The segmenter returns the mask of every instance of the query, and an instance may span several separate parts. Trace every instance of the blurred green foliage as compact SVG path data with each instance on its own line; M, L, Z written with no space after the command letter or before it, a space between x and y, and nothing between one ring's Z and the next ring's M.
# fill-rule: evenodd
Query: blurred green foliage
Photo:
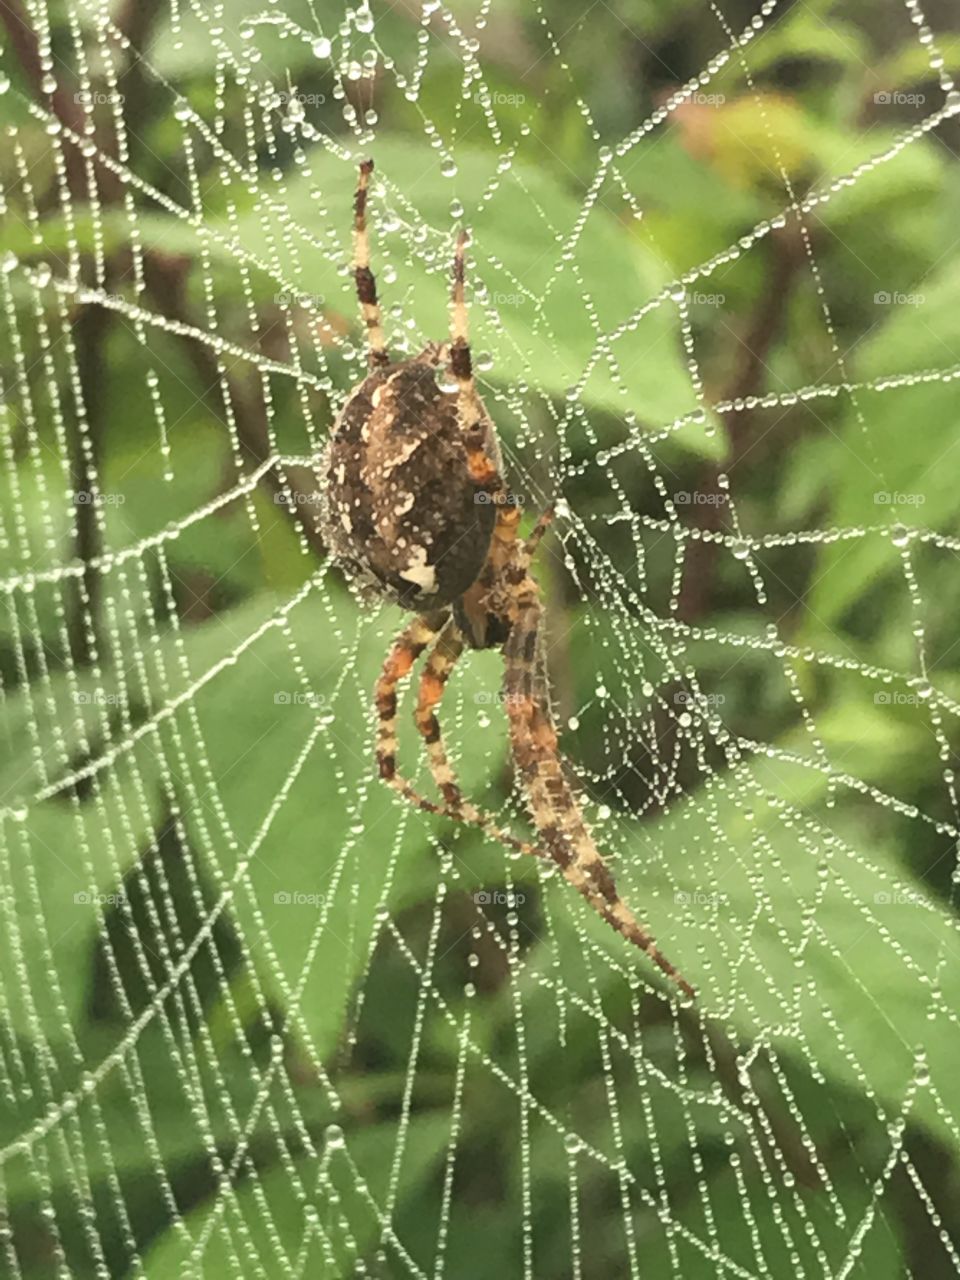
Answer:
M208 1238L203 1275L245 1274L227 1226L241 1221L267 1275L300 1250L301 1275L405 1274L402 1254L431 1267L461 1044L451 1012L471 1011L471 1064L512 1063L466 1075L444 1275L520 1275L522 1196L532 1194L538 1277L569 1275L568 1154L548 1116L560 1115L603 1159L580 1164L586 1277L625 1274L624 1206L609 1166L628 1168L646 1274L717 1275L719 1254L750 1273L816 1275L847 1257L855 1224L875 1209L887 1127L906 1115L905 1152L932 1191L946 1237L958 1243L955 1042L928 1034L928 977L948 1010L959 1002L951 889L950 799L941 777L958 749L953 721L935 739L916 698L895 706L875 694L931 682L946 700L960 696L956 553L909 531L958 532L957 383L936 375L960 366L957 119L900 147L898 140L942 105L942 90L907 15L862 3L793 5L649 132L639 127L729 42L703 2L547 7L560 58L527 5L497 6L481 35L481 75L463 93L463 48L436 37L418 93L404 96L385 72L336 92L329 58L250 4L229 0L213 38L207 13L155 22L142 118L131 120L137 206L61 207L50 137L26 105L34 90L8 47L4 64L33 196L9 152L0 161L10 202L0 252L95 285L91 262L106 253L123 318L104 331L95 448L104 506L100 554L118 556L94 606L101 620L124 619L93 666L77 648L58 566L77 563L76 462L46 386L70 387L69 345L46 352L42 326L63 317L55 287L15 270L6 277L25 350L0 357L13 416L0 502L20 523L0 549L0 575L38 577L0 616L0 792L8 809L7 911L17 945L0 949L9 1034L24 1086L0 1120L3 1145L42 1119L53 1098L84 1094L90 1064L113 1064L69 1131L87 1155L87 1188L68 1157L49 1163L44 1189L20 1156L4 1172L7 1204L23 1276L85 1275L132 1275L132 1241L151 1280L188 1275L195 1238ZM376 110L377 210L398 214L375 232L383 301L411 346L443 332L451 231L462 217L474 230L474 344L509 457L535 505L560 488L575 520L544 565L558 704L579 723L562 738L583 782L604 781L597 837L614 850L624 899L642 904L670 956L696 977L717 1026L703 1037L684 1021L682 1053L660 1002L623 980L619 943L558 884L479 840L402 811L371 775L369 688L400 615L365 613L298 535L292 513L263 485L220 502L244 470L222 406L176 330L138 330L132 305L165 311L125 257L131 235L182 282L184 315L221 340L231 397L258 402L268 384L274 452L312 452L363 362L348 265L355 143L343 106ZM725 554L686 564L696 592L676 609L674 524L655 472L674 496L713 484L729 471L743 537L767 586L781 649L751 646L768 634L745 558ZM892 1175L850 1275L953 1274L906 1171ZM504 750L469 719L499 679L497 655L477 654L458 673L447 714L466 790L505 806ZM664 731L645 681L666 690L678 665L725 700L708 759L682 741L670 769L646 730ZM472 890L505 882L524 892L522 969L508 977L502 951L472 934ZM256 84L297 85L311 137L277 129L246 155ZM398 5L376 15L378 44L410 76L421 30L412 10ZM216 43L260 50L246 86L216 79ZM520 1033L539 1101L519 1130L515 1042ZM290 0L289 23L335 33L341 11ZM723 845L731 856L723 884L705 885L701 849ZM76 60L65 11L52 32L67 89ZM939 1088L905 1105L921 1044ZM946 67L960 69L956 18L937 14ZM752 1088L738 1084L729 1046L756 1045ZM610 1046L581 1013L596 1001L625 1039ZM610 1082L636 1102L610 1140ZM747 1115L760 1136L729 1161L730 1133ZM235 1196L214 1196L214 1154L239 1182ZM584 934L613 958L604 972L582 964ZM873 930L862 910L887 885L894 897ZM130 1119L131 1095L143 1097L155 1146ZM923 605L926 674L916 664L917 601ZM699 394L684 351L683 313L703 386ZM656 1202L663 1186L677 1232L664 1232ZM416 978L435 955L436 1001ZM291 911L294 892L322 894L322 904ZM422 1044L411 1059L411 1026L428 1011ZM928 380L892 388L883 381L928 370ZM161 449L154 403L162 404L170 451ZM909 546L917 594L906 589L903 548ZM900 802L878 814L869 786ZM612 357L596 337L624 327ZM725 6L736 32L752 11ZM105 1257L90 1243L91 1204Z

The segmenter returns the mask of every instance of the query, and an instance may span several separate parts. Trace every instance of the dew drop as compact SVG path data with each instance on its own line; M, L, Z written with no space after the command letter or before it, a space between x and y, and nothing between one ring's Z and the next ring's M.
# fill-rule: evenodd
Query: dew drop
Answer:
M345 1144L343 1130L340 1125L331 1124L326 1127L324 1134L325 1145L329 1150L343 1148Z

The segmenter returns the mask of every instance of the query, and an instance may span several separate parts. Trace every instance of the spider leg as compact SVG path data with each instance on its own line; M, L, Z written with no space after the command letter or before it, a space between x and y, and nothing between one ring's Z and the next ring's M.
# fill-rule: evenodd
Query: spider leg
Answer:
M519 601L520 610L505 647L507 706L513 750L530 807L533 821L550 855L566 877L611 927L639 948L649 959L690 997L695 997L695 990L661 951L650 933L642 927L620 898L613 878L583 820L578 803L563 774L559 756L557 734L541 697L537 695L538 643L540 612L535 586L529 578Z
M443 697L448 679L465 646L465 641L458 627L452 621L441 634L428 657L421 675L415 718L417 729L423 739L434 781L448 808L459 813L464 812L464 799L446 754L439 723L434 709Z
M465 250L469 237L464 229L458 235L454 259L450 328L450 369L458 384L458 416L463 433L469 471L476 486L490 494L498 494L504 487L498 468L487 453L485 442L487 416L474 381L469 340L468 313L464 295L465 272Z
M523 559L526 564L532 559L544 535L552 524L555 517L555 505L552 504L541 512L533 529L523 545Z
M381 313L377 296L375 277L370 267L369 240L366 222L366 207L369 176L373 169L373 160L365 160L360 165L354 207L354 274L357 293L366 327L370 368L389 362L382 325Z
M463 646L462 636L456 628L459 649L453 641L454 629L442 613L416 618L397 638L386 659L376 686L376 704L379 720L376 752L380 777L407 800L421 810L481 828L499 842L528 855L547 857L544 852L528 842L519 840L501 828L489 817L473 806L464 802L444 752L438 724L432 708L439 700L451 670ZM427 690L426 701L417 708L417 727L427 741L431 768L445 801L441 806L421 795L397 770L397 693L400 683L411 671L418 658L437 638L450 634L435 664L432 653L423 677Z

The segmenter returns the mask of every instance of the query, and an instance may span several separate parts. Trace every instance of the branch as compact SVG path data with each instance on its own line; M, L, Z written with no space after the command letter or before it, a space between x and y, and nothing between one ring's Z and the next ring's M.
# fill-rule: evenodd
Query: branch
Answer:
M784 327L793 282L806 257L799 227L789 226L771 235L770 243L774 258L770 279L766 282L742 343L740 362L728 388L720 395L722 400L734 401L760 395L764 386L767 360ZM695 504L690 510L697 528L716 531L722 530L725 492L718 483L719 474L731 475L753 445L754 409L730 410L724 417L727 439L727 451L722 463L707 463L696 485L697 492L713 494L719 500ZM698 539L687 542L677 615L685 622L693 622L709 613L712 603L716 564L721 544Z
M223 371L213 351L187 332L180 337L183 347L200 383L203 403L227 426L227 420L220 394L221 382L226 380L233 421L241 447L253 465L257 466L270 457L271 451L266 406L259 386L247 394L237 380ZM316 517L316 475L310 468L288 468L282 476L275 470L268 471L261 482L299 524L308 544L319 558L327 555ZM186 294L186 277L191 265L189 258L168 256L153 252L146 257L146 281L149 292L163 315L195 330L202 327L189 310ZM288 496L293 498L292 506L285 501Z
M74 418L69 438L72 485L76 493L91 494L100 471L102 434L105 411L103 395L106 379L105 346L114 313L95 305L78 307L73 319L77 377L82 401ZM89 202L88 163L71 135L85 137L87 115L74 93L60 83L51 95L44 91L39 39L20 0L0 0L0 19L29 89L40 106L48 105L64 129L61 143L70 198L79 203ZM75 550L85 567L83 582L77 586L68 624L72 657L77 665L90 665L106 649L101 614L101 574L90 567L103 551L96 507L91 501L75 505ZM137 46L145 43L160 6L152 0L131 0L126 17L131 48L123 75L129 78L131 88L142 98L145 82ZM101 148L92 163L99 200L106 205L119 202L123 195L123 180L101 160ZM107 262L104 273L108 280L119 268L115 258ZM108 153L116 155L115 139ZM85 436L80 421L87 423Z

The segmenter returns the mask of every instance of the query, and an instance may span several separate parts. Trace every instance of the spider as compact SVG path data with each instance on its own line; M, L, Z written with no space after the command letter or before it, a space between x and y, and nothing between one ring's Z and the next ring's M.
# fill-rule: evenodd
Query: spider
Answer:
M553 515L544 511L528 538L520 538L521 505L505 484L497 434L473 378L464 290L467 232L459 231L453 260L450 341L430 344L416 357L393 362L386 347L374 276L370 267L366 209L372 160L361 162L354 206L354 278L366 330L369 373L349 395L333 427L323 464L325 536L332 553L354 577L416 615L393 643L375 687L378 724L376 755L380 777L419 809L480 827L508 847L552 861L608 924L637 947L690 998L696 994L619 897L613 878L594 842L566 777L551 716L541 633L541 603L529 565ZM436 712L454 665L466 649L500 648L504 663L504 697L513 759L542 848L515 838L464 798L447 757ZM425 799L397 770L397 706L399 686L426 652L414 718L443 804Z

